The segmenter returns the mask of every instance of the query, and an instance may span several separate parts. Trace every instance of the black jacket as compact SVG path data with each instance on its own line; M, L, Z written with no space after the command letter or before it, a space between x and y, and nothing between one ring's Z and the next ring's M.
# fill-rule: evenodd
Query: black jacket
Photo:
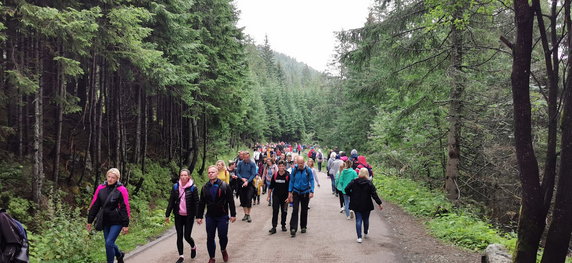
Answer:
M14 262L13 257L19 252L22 245L22 239L15 230L11 222L11 217L2 209L0 212L0 263L9 262Z
M184 189L185 195L187 215L191 217L191 219L195 217L197 213L198 208L199 200L198 190L194 183L189 187ZM181 186L177 183L172 186L168 205L166 211L165 217L170 217L171 211L176 214L179 215L180 198L179 189L177 189Z
M88 223L92 223L100 209L104 209L103 216L103 226L116 225L121 225L124 227L129 227L130 209L127 191L127 189L119 182L113 185L107 185L106 182L97 188L91 203L88 215ZM102 207L109 194L112 194L105 207Z
M236 217L236 209L235 207L232 189L226 183L219 179L217 179L214 184L209 181L202 187L200 195L199 208L196 217L197 218L202 220L205 208L207 209L206 216L211 217L215 217L228 216L230 210L230 217ZM214 190L214 196L212 195Z
M374 209L372 198L373 198L379 206L382 202L377 194L376 189L372 182L366 178L360 178L358 177L349 183L345 189L346 194L351 195L350 202L350 209L356 212L366 212L370 211Z

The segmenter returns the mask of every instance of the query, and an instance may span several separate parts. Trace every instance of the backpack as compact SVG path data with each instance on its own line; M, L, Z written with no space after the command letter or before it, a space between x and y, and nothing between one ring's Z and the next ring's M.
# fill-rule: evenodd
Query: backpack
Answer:
M359 175L359 170L362 168L366 168L368 171L370 179L371 177L372 179L373 175L372 167L369 165L366 166L366 165L360 163L358 166L358 168L356 169ZM361 168L359 167L360 165L361 167Z
M21 223L7 214L6 215L5 210L0 210L0 216L3 217L8 224L8 228L11 230L8 234L12 233L12 237L16 237L17 242L16 244L10 243L11 244L4 243L0 250L0 260L3 262L15 262L20 263L25 262L29 262L29 256L27 234L25 229Z
M314 152L311 152L311 158L314 159L315 159L317 154L316 155L316 151L312 151Z

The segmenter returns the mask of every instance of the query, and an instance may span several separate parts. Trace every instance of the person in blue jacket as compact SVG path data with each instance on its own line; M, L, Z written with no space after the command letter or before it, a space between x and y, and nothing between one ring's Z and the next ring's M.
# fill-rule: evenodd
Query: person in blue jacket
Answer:
M245 215L242 221L252 222L250 215L252 204L252 200L255 189L253 180L257 174L257 167L253 160L250 158L250 154L248 152L244 152L243 156L243 160L238 163L237 170L237 175L239 179L242 183L240 193L240 206L243 208Z
M307 227L308 207L310 199L314 197L314 176L312 170L305 165L304 156L296 156L296 163L298 164L293 167L289 184L289 194L288 198L289 202L293 202L293 210L290 223L290 231L291 237L295 237L298 227L298 213L301 204L302 207L300 213L300 221L301 233L306 233Z

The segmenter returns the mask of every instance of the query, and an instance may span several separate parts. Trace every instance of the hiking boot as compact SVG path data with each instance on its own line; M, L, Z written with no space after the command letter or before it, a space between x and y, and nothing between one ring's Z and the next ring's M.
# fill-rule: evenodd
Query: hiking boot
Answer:
M252 220L249 214L247 217L247 222L250 223L252 222Z
M269 231L270 234L275 234L277 232L275 227L272 227Z
M269 200L268 205L269 206L271 206L271 202Z
M291 228L290 233L292 238L294 238L296 235L296 230L292 229Z
M120 263L124 263L124 261L125 253L120 251L120 253L119 251L120 255L116 256L117 262Z
M245 215L242 220L242 221L246 221L248 217L249 216L245 214Z
M226 262L229 260L229 256L226 250L222 250L223 261Z
M197 248L196 246L192 248L191 249L191 258L195 258L197 253Z
M215 263L216 262L215 258L210 258L208 262L209 263Z
M184 258L183 257L179 257L179 258L176 262L176 263L180 263L184 262Z
M301 228L301 233L306 233L307 232L307 228Z
M286 226L282 226L281 230L284 232L288 231L287 230Z

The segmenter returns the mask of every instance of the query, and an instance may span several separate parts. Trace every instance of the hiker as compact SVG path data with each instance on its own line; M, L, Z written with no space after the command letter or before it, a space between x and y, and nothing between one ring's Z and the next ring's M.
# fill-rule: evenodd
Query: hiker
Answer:
M328 162L329 166L328 170L331 177L332 183L332 191L335 192L336 197L338 197L340 192L337 188L336 185L337 177L336 179L336 174L340 171L340 167L343 163L344 162L340 160L340 156L338 155L334 152L333 151ZM343 200L342 203L343 205Z
M9 263L16 262L20 263L29 262L29 250L28 237L24 226L18 221L10 216L2 207L0 210L0 262L5 263Z
M344 202L344 195L342 191L341 192L341 187L339 184L340 180L340 176L342 172L346 167L344 162L340 160L338 161L341 161L341 164L336 172L335 176L336 188L337 193L336 196L338 197L340 204L340 213L344 213L345 209Z
M218 230L219 243L224 262L228 262L229 256L226 249L228 242L228 229L229 221L233 224L236 220L236 211L231 188L224 182L217 178L218 169L215 165L208 168L208 175L209 181L203 186L201 190L196 222L200 225L203 223L203 214L206 222L207 240L207 248L210 258L209 263L215 263L215 254L216 250L215 235ZM205 207L207 211L204 216Z
M191 247L191 258L196 258L196 245L191 235L196 214L198 209L199 197L198 190L192 178L188 169L182 169L179 174L179 181L173 185L165 215L166 222L169 223L171 211L173 212L175 219L175 226L177 237L176 243L179 255L179 259L175 262L180 263L184 261L183 246L183 237Z
M224 161L220 160L219 159L216 163L217 169L218 169L218 173L217 178L220 179L225 182L225 183L230 184L230 176L229 172L228 172Z
M239 198L239 193L241 182L241 181L236 174L236 164L234 160L229 160L227 169L229 173L230 177L230 186L233 191L235 198Z
M107 180L102 184L98 186L95 192L90 205L88 215L88 222L86 226L89 233L92 229L92 224L97 216L98 218L95 229L99 230L97 225L102 224L106 251L106 258L108 263L113 263L115 257L119 263L124 262L125 253L119 250L115 242L121 232L126 235L129 229L130 209L128 193L127 189L119 181L121 176L120 171L116 168L112 168L107 171L106 176ZM100 217L98 214L101 208L102 212Z
M262 175L263 173L264 186L263 193L265 194L271 182L272 177L278 170L278 168L273 159L267 159L264 168ZM268 205L268 206L272 206L269 200Z
M273 211L272 218L272 228L269 230L270 234L276 233L276 229L278 221L278 213L281 212L281 229L283 232L287 231L286 224L287 213L288 207L288 190L290 179L290 173L286 170L286 166L284 161L278 161L278 168L277 172L273 174L269 188L267 199L270 202L272 199L272 207Z
M364 156L358 156L357 161L356 172L360 172L358 171L362 168L366 168L368 171L368 175L369 173L368 179L371 180L373 179L373 170L371 165L367 163L366 157Z
M356 171L351 168L353 164L351 160L347 159L346 159L344 164L344 168L342 172L340 174L338 182L338 189L343 192L344 202L344 208L347 219L349 220L354 217L354 212L350 210L349 204L350 200L350 196L348 195L347 194L345 190L348 184L353 180L358 177Z
M293 210L290 223L291 237L295 237L298 227L298 212L300 209L300 221L301 233L306 233L307 229L308 205L310 200L314 195L314 176L311 169L305 166L304 157L300 155L296 157L296 161L297 165L293 167L289 184L289 197L288 195L289 202L293 202Z
M240 204L243 209L245 214L242 221L252 222L250 215L252 204L252 197L254 193L255 188L253 184L253 181L257 173L255 163L250 159L250 155L248 152L244 152L243 156L243 160L238 164L237 171L237 176L242 182L240 190Z
M358 153L356 149L352 149L350 153L350 157L349 159L354 163L356 163L358 158Z
M314 176L315 182L319 188L320 186L321 188L318 177L318 173L314 166L314 160L310 159L307 161L307 165L312 171Z
M321 172L323 160L323 154L321 150L322 149L318 149L318 154L317 152L316 158L318 166L318 171Z
M315 147L311 147L311 148L307 155L308 155L308 158L313 160L314 161L315 161L317 153L316 152L314 148Z
M262 187L264 183L263 182L262 178L258 175L256 175L254 181L253 179L253 183L255 188L252 201L253 201L252 205L260 204L260 197L262 193Z
M375 208L372 202L372 198L377 203L380 210L383 210L382 202L377 194L376 189L372 182L369 179L369 172L367 168L361 168L359 172L359 177L348 184L345 189L347 195L351 196L350 203L349 205L351 210L355 212L356 223L357 241L358 243L362 243L362 224L363 222L364 237L367 237L369 229L369 218L370 212Z

